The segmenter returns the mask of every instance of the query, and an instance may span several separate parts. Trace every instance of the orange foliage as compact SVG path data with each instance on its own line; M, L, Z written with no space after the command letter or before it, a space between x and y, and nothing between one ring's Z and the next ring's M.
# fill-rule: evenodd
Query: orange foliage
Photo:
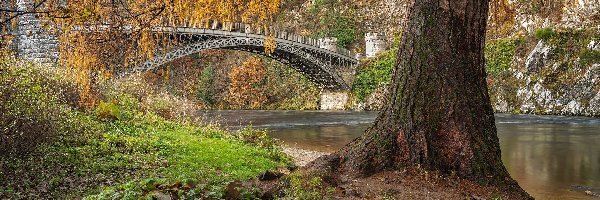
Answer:
M242 65L231 70L229 77L230 81L228 101L233 108L246 108L259 109L267 100L267 96L262 85L266 77L266 71L263 63L261 59L254 57L245 61Z
M516 10L515 6L510 4L507 0L490 0L489 21L488 34L493 36L496 35L502 35L510 32L515 22Z

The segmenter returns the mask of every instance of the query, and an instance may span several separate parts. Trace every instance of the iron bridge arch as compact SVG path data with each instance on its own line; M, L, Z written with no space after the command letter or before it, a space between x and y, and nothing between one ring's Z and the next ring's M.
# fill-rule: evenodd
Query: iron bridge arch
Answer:
M342 49L329 50L319 47L319 42L313 39L293 35L285 33L277 33L275 39L277 47L272 54L265 54L264 47L265 36L260 34L207 29L201 28L155 28L154 32L161 34L168 34L175 39L177 39L179 45L169 49L166 53L157 55L152 59L135 66L126 73L135 72L142 72L152 70L174 60L205 50L212 49L228 49L249 52L269 57L293 68L304 75L310 80L325 89L332 90L349 90L350 81L348 77L342 74L354 71L353 66L359 62L351 54L348 50Z

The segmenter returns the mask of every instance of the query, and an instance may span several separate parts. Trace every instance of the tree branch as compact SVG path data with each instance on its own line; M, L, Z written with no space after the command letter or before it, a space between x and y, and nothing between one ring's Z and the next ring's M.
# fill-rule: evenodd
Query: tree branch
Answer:
M45 2L46 4L47 0L42 0L40 1L33 5L35 6L29 11L23 11L15 10L1 9L0 12L17 13L1 22L0 21L0 25L3 25L8 23L14 19L20 16L28 14L38 14L42 13L49 14L49 11L35 11L38 10Z

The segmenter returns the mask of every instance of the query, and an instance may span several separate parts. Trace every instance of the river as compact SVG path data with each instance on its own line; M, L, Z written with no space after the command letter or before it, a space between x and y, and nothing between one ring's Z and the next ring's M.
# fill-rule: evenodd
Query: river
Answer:
M512 177L517 180L522 187L537 199L595 199L579 191L572 191L572 186L585 186L593 188L600 188L600 118L552 116L518 115L497 114L496 121L502 154L502 159ZM271 130L270 135L281 140L289 146L311 150L332 152L340 148L364 132L376 118L377 112L361 112L341 111L337 112L319 111L203 111L201 116L219 123L231 130L250 125L255 128L266 128Z

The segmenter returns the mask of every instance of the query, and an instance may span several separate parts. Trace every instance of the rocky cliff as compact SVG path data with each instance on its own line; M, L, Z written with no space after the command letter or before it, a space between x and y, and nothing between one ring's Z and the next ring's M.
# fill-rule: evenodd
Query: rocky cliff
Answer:
M490 93L494 107L497 112L514 113L600 116L600 0L586 0L570 1L553 0L551 1L534 1L526 3L513 2L516 14L514 24L510 33L488 41L486 56L488 62L487 66L489 74ZM508 63L504 68L499 63ZM510 56L500 58L502 54ZM514 41L509 44L505 41Z
M494 26L495 21L491 17L486 54L491 100L497 112L514 113L577 115L600 116L600 0L535 0L529 1L511 0L501 13L493 8L489 16L500 14L509 16L510 20L502 22L502 26ZM335 12L355 18L356 29L366 32L385 32L389 36L388 41L391 45L394 36L398 36L405 24L407 11L410 6L407 0L379 0L357 1L335 0L316 0L314 1L304 1L293 9L297 19L308 24L319 24L326 16L325 12ZM357 103L350 106L360 109L376 110L381 107L386 79L367 77L368 80L380 80L373 83L381 85L375 89L370 88L367 95L360 93ZM359 67L359 74L371 70L372 66ZM360 52L362 43L358 38L353 47ZM319 27L303 29L307 32L318 31ZM379 57L379 59L390 59L387 57ZM296 27L307 27L307 24ZM319 12L314 13L316 7Z

